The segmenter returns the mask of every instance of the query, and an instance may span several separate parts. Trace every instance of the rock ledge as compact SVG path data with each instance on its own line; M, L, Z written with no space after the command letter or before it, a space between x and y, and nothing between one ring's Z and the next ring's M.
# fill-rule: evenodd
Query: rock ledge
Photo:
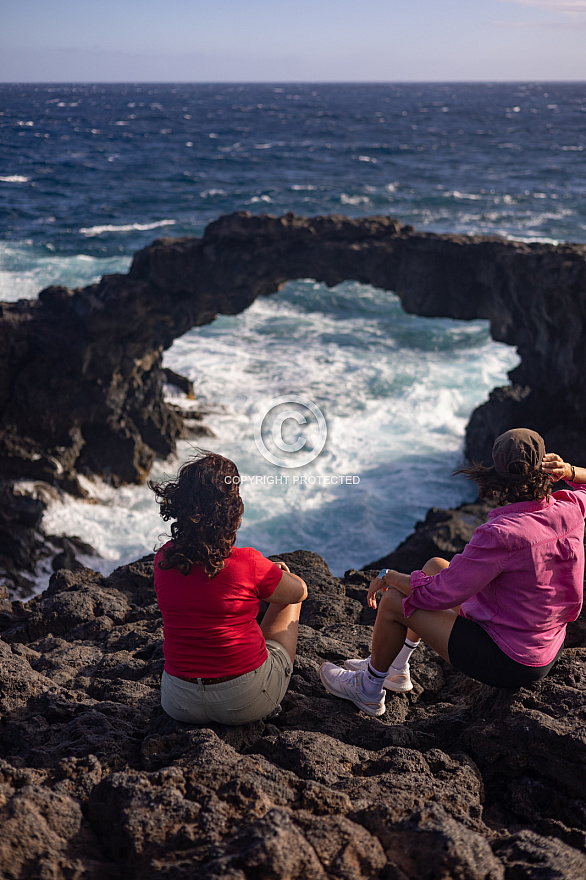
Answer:
M304 603L298 655L290 688L279 717L237 728L194 728L170 720L159 706L159 681L162 668L162 625L152 584L152 556L117 570L108 579L90 570L56 572L46 592L27 603L0 601L0 875L12 878L91 878L95 880L198 878L202 880L233 880L329 878L399 880L420 876L435 880L543 880L573 880L586 875L586 804L584 800L586 647L569 648L547 680L529 689L503 693L467 680L426 648L413 657L414 692L390 697L384 717L375 720L327 694L319 683L319 663L365 653L371 639L372 613L365 605L368 574L355 572L348 584L332 576L320 556L299 551L280 557L309 582L310 598Z

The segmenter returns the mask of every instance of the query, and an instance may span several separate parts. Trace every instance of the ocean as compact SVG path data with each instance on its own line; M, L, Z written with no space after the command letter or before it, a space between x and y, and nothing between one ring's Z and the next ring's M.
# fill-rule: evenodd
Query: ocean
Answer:
M586 83L440 83L432 84L274 84L0 85L0 300L31 298L50 283L81 287L107 273L127 271L134 252L160 236L200 235L209 222L228 212L370 215L384 214L427 231L494 234L526 241L586 241L586 197L582 178L586 143ZM247 311L189 331L166 352L164 364L194 380L197 400L214 435L199 442L236 460L243 478L244 520L238 541L270 554L302 548L320 553L337 575L393 550L431 506L453 506L472 498L472 489L450 472L461 463L465 425L472 411L519 361L515 350L491 340L486 322L419 318L404 313L395 294L348 281L332 289L306 279L288 283L280 293L256 301ZM83 560L104 573L159 546L166 533L151 492L142 485L115 489L101 481L87 481L93 504L66 496L49 507L43 524L50 534L76 534L94 546L99 556ZM323 451L302 469L291 470L269 463L259 452L254 439L255 419L276 397L300 395L323 411L328 433ZM180 442L178 459L156 463L152 476L172 475L199 441ZM39 570L38 589L46 587L49 571ZM177 390L169 386L169 397L181 403Z

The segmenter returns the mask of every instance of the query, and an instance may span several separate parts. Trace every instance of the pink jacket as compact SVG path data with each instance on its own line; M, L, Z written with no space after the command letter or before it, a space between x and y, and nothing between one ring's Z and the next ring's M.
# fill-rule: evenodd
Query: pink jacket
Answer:
M431 610L452 608L460 605L460 614L479 623L503 651L514 660L528 666L542 666L552 661L563 643L567 623L577 618L582 607L584 580L584 520L586 516L586 484L572 484L575 491L563 490L553 493L549 500L514 503L492 510L487 523L478 527L462 554L455 555L448 568L433 576L417 571L411 574L412 594L405 598L403 605L406 617L418 609Z

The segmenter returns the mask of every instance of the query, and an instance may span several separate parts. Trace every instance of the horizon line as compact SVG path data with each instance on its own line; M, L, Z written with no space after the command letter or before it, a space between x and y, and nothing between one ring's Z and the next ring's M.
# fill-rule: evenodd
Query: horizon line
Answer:
M179 79L147 80L85 80L81 79L53 80L0 80L0 85L122 85L126 86L147 85L283 85L291 86L296 85L411 85L474 84L537 84L544 83L586 84L586 77L582 79L550 79L546 78L518 79L439 79L351 80L211 80L183 80Z

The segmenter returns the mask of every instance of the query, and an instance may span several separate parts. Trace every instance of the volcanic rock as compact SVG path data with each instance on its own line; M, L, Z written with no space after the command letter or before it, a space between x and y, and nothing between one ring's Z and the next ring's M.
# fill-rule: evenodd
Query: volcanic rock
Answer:
M372 632L365 601L367 574L349 585L333 576L318 555L299 551L278 556L307 581L311 592L303 607L298 652L291 684L279 716L239 727L194 727L171 720L160 707L159 681L163 666L162 625L153 587L151 556L119 569L107 578L88 569L54 573L47 591L27 603L1 601L0 622L0 875L17 880L40 877L127 880L300 878L406 880L415 876L436 880L573 880L586 875L586 804L584 800L586 647L569 648L545 681L519 691L498 691L465 678L425 646L413 655L414 690L408 695L388 695L386 715L374 719L326 693L319 680L319 664L367 652Z

